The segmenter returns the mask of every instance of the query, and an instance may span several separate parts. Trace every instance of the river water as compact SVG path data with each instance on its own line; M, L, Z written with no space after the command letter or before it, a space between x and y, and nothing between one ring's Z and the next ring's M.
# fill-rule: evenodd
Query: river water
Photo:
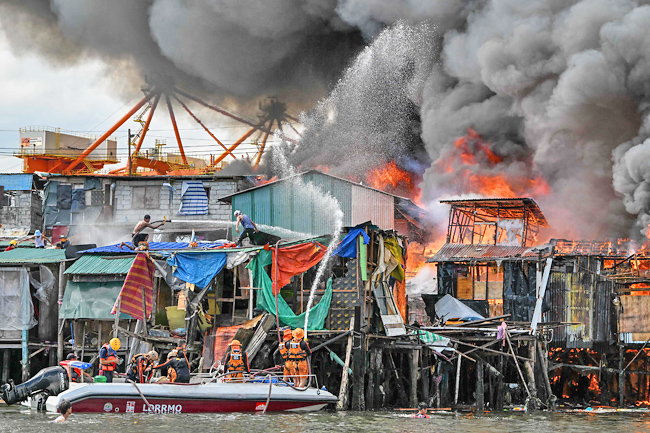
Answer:
M55 414L45 414L16 407L0 408L0 432L54 433L58 432L129 433L152 432L209 433L216 432L239 433L259 432L270 433L324 432L331 433L356 432L399 432L430 433L434 432L455 433L467 432L476 433L500 433L513 432L530 433L565 432L578 433L582 432L633 433L650 431L650 413L587 414L581 413L539 413L531 414L520 413L486 414L440 413L432 414L430 419L413 419L403 413L389 412L322 412L306 414L189 414L185 415L111 414L73 414L66 423L52 424Z

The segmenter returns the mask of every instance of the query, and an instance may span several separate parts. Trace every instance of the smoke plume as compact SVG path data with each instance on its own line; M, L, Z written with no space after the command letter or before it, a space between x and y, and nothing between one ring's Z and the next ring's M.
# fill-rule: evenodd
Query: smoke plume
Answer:
M172 80L177 84L198 91L209 92L211 96L241 102L272 94L301 102L314 102L314 95L322 97L354 54L358 53L365 43L359 30L343 21L335 11L337 5L335 0L243 0L235 2L220 0L209 2L194 0L116 0L112 1L94 0L5 0L0 2L0 24L16 53L38 53L56 64L66 65L92 57L101 57L115 68L114 81L119 84L118 89L132 95L143 83L145 77L156 82Z
M404 170L417 171L409 163L425 167L422 184L423 204L432 208L439 198L465 194L496 195L505 190L509 195L531 196L539 202L553 229L553 236L595 239L633 236L638 238L650 220L650 126L649 111L650 41L644 32L650 22L650 7L642 1L621 0L543 1L497 0L477 2L437 2L351 0L339 2L338 12L351 24L361 28L366 36L380 33L351 66L332 93L306 116L307 131L302 143L291 151L295 164L314 165L336 160L333 169L338 175L353 176L380 162L396 161ZM417 154L419 140L427 155Z

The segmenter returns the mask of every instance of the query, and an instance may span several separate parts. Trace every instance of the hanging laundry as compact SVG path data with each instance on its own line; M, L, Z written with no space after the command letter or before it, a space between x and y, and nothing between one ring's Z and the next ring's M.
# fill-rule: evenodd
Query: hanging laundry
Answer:
M136 319L143 320L148 317L152 310L153 296L153 279L155 271L155 266L145 253L141 253L136 256L127 275L117 300L121 298L120 308L120 312L127 314ZM143 312L142 297L142 290L144 290L145 298L146 312ZM110 312L114 315L117 311L117 301Z
M182 186L181 205L179 212L180 215L208 215L208 198L203 185L202 181L184 181Z

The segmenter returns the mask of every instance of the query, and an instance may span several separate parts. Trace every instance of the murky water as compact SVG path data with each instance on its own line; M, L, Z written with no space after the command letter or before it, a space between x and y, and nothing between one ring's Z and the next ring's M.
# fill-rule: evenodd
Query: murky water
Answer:
M260 432L270 433L281 432L325 432L332 433L355 432L400 432L429 433L433 432L458 433L464 432L497 433L515 432L528 433L565 432L578 433L582 432L633 433L650 431L650 413L616 414L538 413L534 414L512 413L475 415L455 413L433 414L430 419L411 419L408 415L392 412L359 413L351 412L332 413L324 412L305 414L271 414L267 415L235 414L150 415L142 414L73 414L67 422L53 425L54 415L13 407L0 409L0 432L50 433L55 432L77 433L86 432L102 433L169 432L213 432L224 431L229 433Z

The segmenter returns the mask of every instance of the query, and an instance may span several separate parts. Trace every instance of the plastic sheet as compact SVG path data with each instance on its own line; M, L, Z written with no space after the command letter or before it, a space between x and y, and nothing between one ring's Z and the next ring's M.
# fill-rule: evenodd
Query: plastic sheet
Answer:
M34 309L30 294L29 283L29 275L26 269L22 268L5 268L0 270L0 318L0 330L7 331L14 331L32 329L37 323L34 317Z
M50 304L50 299L48 299L47 293L52 290L56 281L55 277L49 268L41 264L38 271L30 273L30 285L36 289L35 296L39 301L48 305Z
M275 297L272 291L272 281L264 269L264 267L270 265L272 261L272 255L271 251L261 250L258 255L253 258L247 268L253 270L254 286L262 289L258 291L257 308L268 312L275 315L276 311L275 306ZM325 292L319 303L310 310L309 319L308 330L319 330L324 329L325 319L329 311L332 295L332 278L328 279ZM306 311L299 315L295 314L286 302L282 296L278 295L278 317L282 325L292 326L292 328L305 327L305 319Z

